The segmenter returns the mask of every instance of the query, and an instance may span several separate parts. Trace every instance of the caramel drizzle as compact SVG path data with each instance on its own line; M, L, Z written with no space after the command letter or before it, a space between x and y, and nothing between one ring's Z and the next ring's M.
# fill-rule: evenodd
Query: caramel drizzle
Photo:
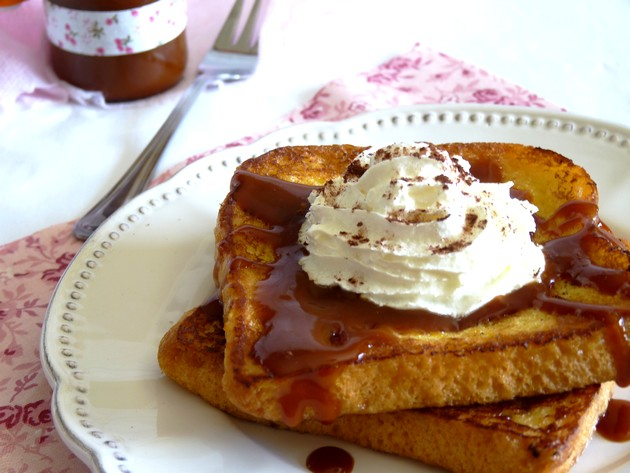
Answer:
M376 306L355 295L336 288L321 288L311 282L297 263L306 250L297 242L297 234L308 209L308 195L315 187L292 183L240 170L233 176L231 197L246 211L271 225L271 229L243 226L233 231L247 233L274 246L277 258L271 265L247 260L251 264L262 264L268 277L259 283L256 295L257 301L264 309L266 332L255 345L253 355L272 376L297 375L301 383L317 381L323 394L335 370L322 371L322 366L334 366L344 362L360 362L368 357L371 349L380 344L388 344L396 335L410 330L443 331L460 330L532 307L563 314L573 314L593 318L604 324L606 337L616 362L618 385L630 385L630 348L625 328L625 319L630 313L629 307L590 304L562 299L552 295L552 289L558 281L565 280L575 285L594 288L605 294L630 298L630 269L614 269L594 264L587 251L595 243L617 250L625 247L600 220L595 203L579 201L568 202L546 220L538 219L538 227L542 235L550 237L542 246L547 262L542 284L530 284L510 294L496 298L481 308L459 321L422 310L400 310ZM309 405L322 405L318 413L320 420L332 420L337 416L330 406L331 400L314 394ZM301 407L296 404L295 392L285 395L292 405L289 423L301 416ZM303 393L297 396L303 402L309 395ZM568 229L575 229L574 233L566 235Z

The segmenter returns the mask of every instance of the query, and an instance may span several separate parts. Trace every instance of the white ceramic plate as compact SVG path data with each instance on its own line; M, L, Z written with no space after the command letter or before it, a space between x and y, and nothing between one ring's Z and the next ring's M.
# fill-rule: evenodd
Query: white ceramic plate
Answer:
M330 439L273 430L234 419L212 408L163 377L155 357L160 338L184 311L202 302L213 290L213 227L219 203L224 198L236 163L281 145L341 143L376 146L400 140L517 142L552 149L570 157L588 170L599 185L602 217L619 235L630 239L630 220L626 214L630 198L630 129L567 114L531 109L469 105L411 107L366 114L342 122L305 124L279 131L251 145L228 150L193 163L165 183L142 194L111 217L84 245L59 283L47 313L42 338L42 361L54 391L53 408L55 425L66 444L96 472L305 472L304 459L315 448L325 444L342 445L355 456L355 472L414 472L434 470L419 463L373 452ZM574 472L607 472L630 465L628 444L613 444L595 436ZM618 390L616 397L630 399L630 389Z

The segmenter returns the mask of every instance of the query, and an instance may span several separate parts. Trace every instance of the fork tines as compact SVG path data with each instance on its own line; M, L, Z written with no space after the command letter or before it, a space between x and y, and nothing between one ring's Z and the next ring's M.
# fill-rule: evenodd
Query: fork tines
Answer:
M241 22L241 18L244 4L244 0L237 0L233 6L214 44L214 49L221 51L230 51L245 54L257 54L258 46L258 31L259 27L258 20L260 16L261 6L261 0L256 0L251 8L249 15L240 35L237 38L238 27Z

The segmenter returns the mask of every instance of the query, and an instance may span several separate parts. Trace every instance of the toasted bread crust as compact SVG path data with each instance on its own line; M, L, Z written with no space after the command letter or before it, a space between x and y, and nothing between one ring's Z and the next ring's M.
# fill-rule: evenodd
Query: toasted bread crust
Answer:
M336 375L326 389L339 403L339 414L387 412L429 406L465 405L496 402L517 397L562 392L570 389L613 380L616 374L615 360L608 346L603 322L573 315L562 315L531 308L508 317L456 332L415 334L400 337L400 342L372 348L360 364L348 363L335 366ZM246 261L269 263L275 258L272 247L233 230L246 224L268 229L267 224L244 211L228 196L220 209L216 231L217 251L216 274L225 311L226 348L223 387L231 402L255 417L280 422L287 420L277 399L290 390L295 377L270 376L252 356L254 345L264 331L260 315L262 309L254 296L256 287L266 276L261 266ZM505 180L510 180L540 208L539 217L547 218L564 203L576 200L597 203L597 188L587 173L568 159L551 151L519 145L491 143L441 144L446 151L463 155L474 166L492 159ZM340 174L362 148L347 146L284 147L243 163L239 169L295 182L319 185ZM615 304L628 308L630 303L627 299L601 294L594 290L557 285L564 298L600 304ZM610 267L630 269L630 252L621 245L615 248L593 248ZM550 236L537 232L534 239L544 242ZM308 407L304 419L315 415Z
M570 159L555 152L537 147L526 146L502 143L448 143L439 146L452 154L461 155L473 165L491 159L495 161L504 181L513 181L518 189L528 192L528 199L539 208L538 215L544 218L551 216L561 203L576 200L588 201L597 203L598 198L597 186L584 169L574 164Z
M481 406L465 407L430 408L382 414L344 416L329 424L322 424L312 420L304 422L293 429L301 432L327 435L349 441L365 447L411 458L456 472L567 472L582 452L593 430L598 417L604 411L613 389L613 382L598 386L590 386L567 393ZM228 398L222 388L223 362L225 343L221 315L198 308L188 311L164 336L158 351L159 363L166 375L190 391L200 396L214 406L237 417L278 427L283 427L251 416L238 409Z

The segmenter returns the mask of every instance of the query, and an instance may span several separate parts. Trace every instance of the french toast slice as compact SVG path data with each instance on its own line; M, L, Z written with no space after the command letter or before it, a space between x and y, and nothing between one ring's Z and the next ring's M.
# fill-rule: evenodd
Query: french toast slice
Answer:
M509 472L567 472L577 460L590 438L598 418L604 412L615 383L609 382L601 385L594 385L564 393L481 406L429 408L380 414L342 416L328 425L310 419L292 428L298 432L326 435L341 439L372 449L410 458L456 472L480 473ZM221 410L237 417L281 428L287 427L256 419L240 410L227 398L222 386L225 340L221 312L201 306L187 312L163 337L158 352L159 363L166 376Z
M397 331L369 316L371 309L366 308L366 326L354 327L362 321L327 320L327 306L320 307L318 288L300 281L300 273L288 276L276 268L289 249L299 254L292 241L283 241L277 230L292 212L307 210L294 202L307 196L308 186L319 186L341 173L363 148L346 145L279 148L241 164L233 181L232 190L220 207L215 234L217 248L215 275L224 307L225 349L223 388L232 403L254 417L294 425L311 417L327 423L345 414L389 412L417 408L494 403L519 397L556 393L617 379L622 385L628 382L628 348L630 252L626 243L614 237L597 218L597 187L585 170L555 152L517 144L465 143L438 146L450 152L460 154L471 163L473 174L486 181L513 181L517 196L528 199L539 208L537 229L532 239L564 257L554 243L573 239L571 250L588 263L585 274L598 273L599 286L559 271L548 284L547 292L534 303L506 315L448 331L412 329ZM287 328L273 319L279 307L290 306L291 310L304 311L304 302L291 300L293 288L306 286L309 308L325 315L314 321L309 313L303 328ZM593 238L581 238L584 228L594 231ZM269 302L269 292L276 294L273 308ZM261 207L267 212L262 219Z

